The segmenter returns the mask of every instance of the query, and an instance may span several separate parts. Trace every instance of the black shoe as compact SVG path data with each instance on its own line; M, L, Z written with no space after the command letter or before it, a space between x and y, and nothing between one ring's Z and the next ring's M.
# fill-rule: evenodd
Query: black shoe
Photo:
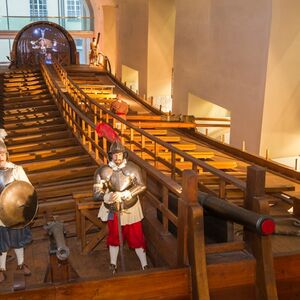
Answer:
M144 265L146 266L142 267L143 270L149 270L149 266L148 265Z

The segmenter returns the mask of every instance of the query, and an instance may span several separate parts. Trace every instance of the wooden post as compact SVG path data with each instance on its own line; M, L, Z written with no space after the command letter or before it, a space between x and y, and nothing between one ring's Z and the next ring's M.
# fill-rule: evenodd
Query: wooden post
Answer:
M172 167L171 172L171 177L174 181L176 177L176 161L175 152L172 151L171 154L171 163Z
M269 149L266 149L266 155L265 159L268 160L269 158Z
M195 183L190 181L192 177L187 170L183 171L182 194L182 199L179 199L178 206L178 236L177 243L178 241L177 260L179 266L188 265L188 254L187 247L188 243L187 239L188 225L188 206L190 197L193 201L196 196L195 192L192 196L188 194L193 190L194 186L189 188L189 184L195 185Z
M245 141L242 141L242 151L245 151L246 149Z
M158 168L158 163L157 159L159 155L159 150L157 142L155 140L154 145L154 150L155 160L154 164L155 168Z
M144 159L144 155L145 141L145 137L142 133L141 136L141 158Z
M276 285L276 282L272 252L271 236L260 236L252 232L246 231L245 234L245 239L247 246L251 248L253 254L256 259L256 289L257 299L264 300L278 300ZM247 169L247 187L245 203L245 208L262 214L268 214L269 209L268 202L264 197L265 191L265 169L258 166L249 166Z
M168 197L169 199L168 188L165 186L163 186L162 197L164 207L168 208L168 201L169 203ZM164 213L162 214L163 218L163 232L164 234L168 234L169 230L168 232L168 219L165 215Z
M134 151L134 143L133 145L134 137L134 132L132 128L130 128L130 150L133 151Z
M180 233L178 237L183 237L180 242L188 246L179 246L178 250L181 256L185 253L186 249L181 247L187 247L189 264L191 265L193 299L210 300L207 276L206 255L205 248L204 233L203 210L198 201L198 177L196 172L192 170L183 170L183 180L182 189L183 201L188 208L187 219L186 218L186 213L183 212L179 213L179 227ZM186 230L187 235L183 234Z
M220 178L219 189L219 198L224 199L226 198L226 181L221 179Z

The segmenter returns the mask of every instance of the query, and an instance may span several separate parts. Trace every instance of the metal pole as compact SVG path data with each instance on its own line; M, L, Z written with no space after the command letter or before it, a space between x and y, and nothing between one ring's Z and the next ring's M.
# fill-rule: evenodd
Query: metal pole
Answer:
M122 229L121 222L121 217L122 203L118 203L117 208L118 209L117 212L118 227L118 231L120 247L121 266L121 269L124 273L125 271L125 265L123 243Z

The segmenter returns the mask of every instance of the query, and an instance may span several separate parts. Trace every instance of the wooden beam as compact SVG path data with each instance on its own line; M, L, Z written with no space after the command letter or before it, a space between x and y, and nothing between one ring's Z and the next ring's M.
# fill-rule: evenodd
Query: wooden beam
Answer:
M151 270L146 272L129 274L121 276L116 276L109 278L103 278L100 280L75 280L71 283L56 285L41 285L37 286L33 289L29 289L18 292L8 292L1 294L3 299L10 300L25 299L42 300L71 300L78 299L111 300L113 290L114 300L133 299L146 299L177 300L190 299L191 295L190 282L190 273L188 268L166 270L164 269Z

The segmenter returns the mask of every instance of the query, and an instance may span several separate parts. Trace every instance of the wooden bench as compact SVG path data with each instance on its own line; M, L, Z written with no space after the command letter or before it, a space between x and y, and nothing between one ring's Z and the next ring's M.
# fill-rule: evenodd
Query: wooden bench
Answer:
M142 121L159 121L161 120L161 116L159 115L127 115L127 120L132 121L137 121L135 120Z
M197 151L198 152L188 152L186 153L198 159L209 159L215 156L213 152ZM171 152L159 152L157 156L166 160L171 160ZM146 153L144 153L143 156L144 159L154 159L154 157ZM183 157L179 155L175 155L175 159L177 160L184 161L184 159ZM138 152L137 153L138 155Z
M169 121L171 122L166 121L162 121L160 122L133 122L131 123L140 128L181 128L195 128L197 125L195 123L187 122L175 122Z
M191 151L196 150L196 145L191 143L189 144L177 143L172 144L172 146L173 146L180 150L185 151ZM146 148L149 150L153 150L155 146L154 143L147 143ZM168 151L164 146L158 145L157 144L157 148L159 151L162 150ZM133 150L135 151L140 149L138 146L134 145L133 146ZM126 147L130 149L130 144L126 142L125 145Z
M92 200L92 192L87 192L85 193L74 193L73 198L76 204L75 208L76 214L76 229L77 235L81 242L81 250L82 254L89 254L97 245L107 234L107 228L106 224L102 222L98 217L97 219L97 214L101 204L101 202L97 202ZM87 233L94 227L97 231L88 241L87 237Z
M223 161L225 162L219 161L208 161L206 163L213 167L217 169L227 170L236 168L237 166L237 162L235 161ZM185 162L176 162L176 167L181 170L192 169L192 163L188 161L183 161ZM170 169L161 163L158 163L158 169L161 170L168 170ZM199 167L198 170L198 171L200 175L203 170L203 169Z
M92 93L96 94L100 93L101 94L112 94L114 90L115 86L115 85L90 84L80 84L80 88L87 93Z
M115 99L117 96L116 94L110 93L97 94L93 93L86 93L92 98L98 100L102 100L109 99L115 101Z
M165 129L146 129L145 131L150 134L153 135L167 135L167 132L169 132ZM124 134L129 135L130 135L130 129L129 131L128 129L124 131ZM133 131L133 134L135 135L139 135L141 134L135 131ZM127 117L128 119L128 116Z
M172 143L180 142L181 141L181 137L179 136L160 136L159 139L165 142ZM133 140L136 142L141 142L141 136L135 136L134 135ZM153 141L147 138L145 138L145 142L148 144L150 144L148 143Z

